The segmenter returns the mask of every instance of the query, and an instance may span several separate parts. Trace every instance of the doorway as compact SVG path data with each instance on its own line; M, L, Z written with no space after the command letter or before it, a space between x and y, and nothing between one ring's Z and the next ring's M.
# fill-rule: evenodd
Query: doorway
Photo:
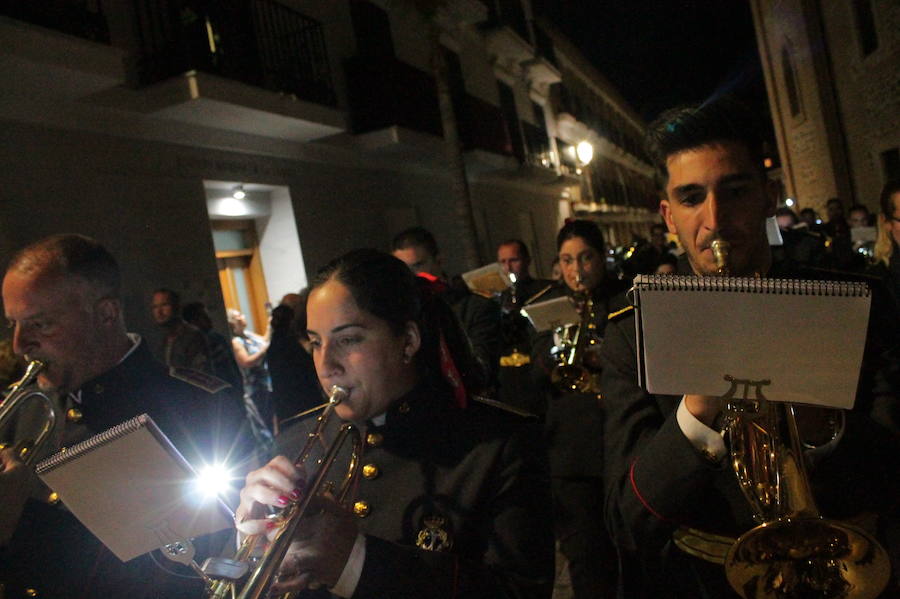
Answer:
M297 293L308 284L289 188L282 186L223 181L204 181L209 216L221 289L226 309L237 309L246 316L248 329L261 335L266 333L271 307L287 293Z
M268 296L255 227L253 220L211 220L219 280L226 309L236 309L245 315L248 329L261 335L265 334L268 321L268 312L271 307Z

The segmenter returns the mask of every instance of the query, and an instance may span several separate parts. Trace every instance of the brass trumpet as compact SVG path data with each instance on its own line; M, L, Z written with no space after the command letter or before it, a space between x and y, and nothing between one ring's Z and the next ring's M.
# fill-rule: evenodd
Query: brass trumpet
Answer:
M39 391L29 391L28 387L33 382L44 367L42 362L33 359L27 366L25 374L16 382L12 386L0 406L0 430L2 430L22 408L28 402L35 400L41 402L45 413L40 429L35 436L18 434L22 439L13 446L16 455L27 465L31 465L40 452L41 448L49 441L56 422L57 410L52 400L45 394ZM5 449L7 444L0 444L0 449Z
M296 532L304 517L311 502L328 488L327 477L338 453L349 437L352 444L352 452L344 479L336 495L337 500L343 503L358 474L363 445L361 436L357 428L351 423L343 423L335 439L329 445L325 440L325 430L335 407L346 398L348 393L345 388L336 385L331 388L328 402L317 420L316 428L309 434L303 448L293 463L299 468L308 461L315 447L323 448L323 456L316 461L318 468L302 499L290 503L272 518L279 526L275 538L258 558L258 549L266 540L265 535L251 535L245 538L233 559L211 558L204 562L202 570L207 581L207 597L218 599L233 597L240 599L258 599L266 597Z
M742 381L726 376L732 387L724 397L724 429L729 436L732 466L744 496L752 506L758 526L743 534L730 548L725 559L726 577L736 592L746 599L778 599L790 597L820 597L824 599L872 599L878 596L887 584L890 576L890 563L886 552L873 536L862 529L845 523L823 518L816 507L806 472L805 461L793 404L768 401L760 390L770 381ZM728 242L716 239L711 245L719 276L728 276ZM743 397L737 397L737 388L743 385ZM749 397L749 387L755 387L755 397Z

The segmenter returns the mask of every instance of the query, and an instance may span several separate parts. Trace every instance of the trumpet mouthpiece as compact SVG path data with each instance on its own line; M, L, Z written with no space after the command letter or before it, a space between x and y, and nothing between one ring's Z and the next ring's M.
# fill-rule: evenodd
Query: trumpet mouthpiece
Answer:
M329 403L332 405L336 405L345 400L349 394L349 392L346 388L337 385L333 385L330 392L329 399Z
M720 272L725 273L728 268L728 256L730 249L730 243L722 239L716 239L711 242L710 247L711 250L718 269Z

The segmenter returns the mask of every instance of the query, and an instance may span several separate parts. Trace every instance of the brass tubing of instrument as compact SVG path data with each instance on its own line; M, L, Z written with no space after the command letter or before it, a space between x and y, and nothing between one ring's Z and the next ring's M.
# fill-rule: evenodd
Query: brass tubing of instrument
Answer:
M0 430L2 430L26 401L35 399L43 403L45 414L43 424L39 432L35 436L24 435L22 440L14 446L16 454L27 465L31 465L42 447L49 439L56 422L56 407L51 399L45 394L39 391L26 391L27 387L33 382L44 367L42 362L34 360L28 364L25 374L15 383L11 386L10 390L0 405Z
M256 570L254 570L238 597L240 599L261 599L267 595L278 569L288 550L295 534L310 504L317 495L334 461L346 438L352 434L359 435L357 428L349 423L345 423L323 459L312 485L308 487L304 496L299 502L289 505L282 513L284 517L284 524L277 534Z

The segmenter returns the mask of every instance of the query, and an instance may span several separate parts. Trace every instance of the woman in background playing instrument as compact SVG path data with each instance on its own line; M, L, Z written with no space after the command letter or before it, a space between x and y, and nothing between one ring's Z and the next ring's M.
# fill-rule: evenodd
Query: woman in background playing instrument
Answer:
M567 560L575 599L614 596L618 574L616 553L603 524L602 453L599 449L603 433L600 391L597 383L599 364L596 359L609 314L614 314L627 306L622 293L626 285L607 272L605 242L599 226L590 220L573 220L563 226L557 234L557 248L563 284L541 299L570 297L580 315L580 321L569 332L573 339L578 328L578 349L562 346L563 352L552 356L550 349L554 341L550 332L543 333L534 340L532 361L536 364L536 383L547 395L547 408L545 425L552 481L555 533L561 552ZM559 367L564 358L574 360L571 366Z

